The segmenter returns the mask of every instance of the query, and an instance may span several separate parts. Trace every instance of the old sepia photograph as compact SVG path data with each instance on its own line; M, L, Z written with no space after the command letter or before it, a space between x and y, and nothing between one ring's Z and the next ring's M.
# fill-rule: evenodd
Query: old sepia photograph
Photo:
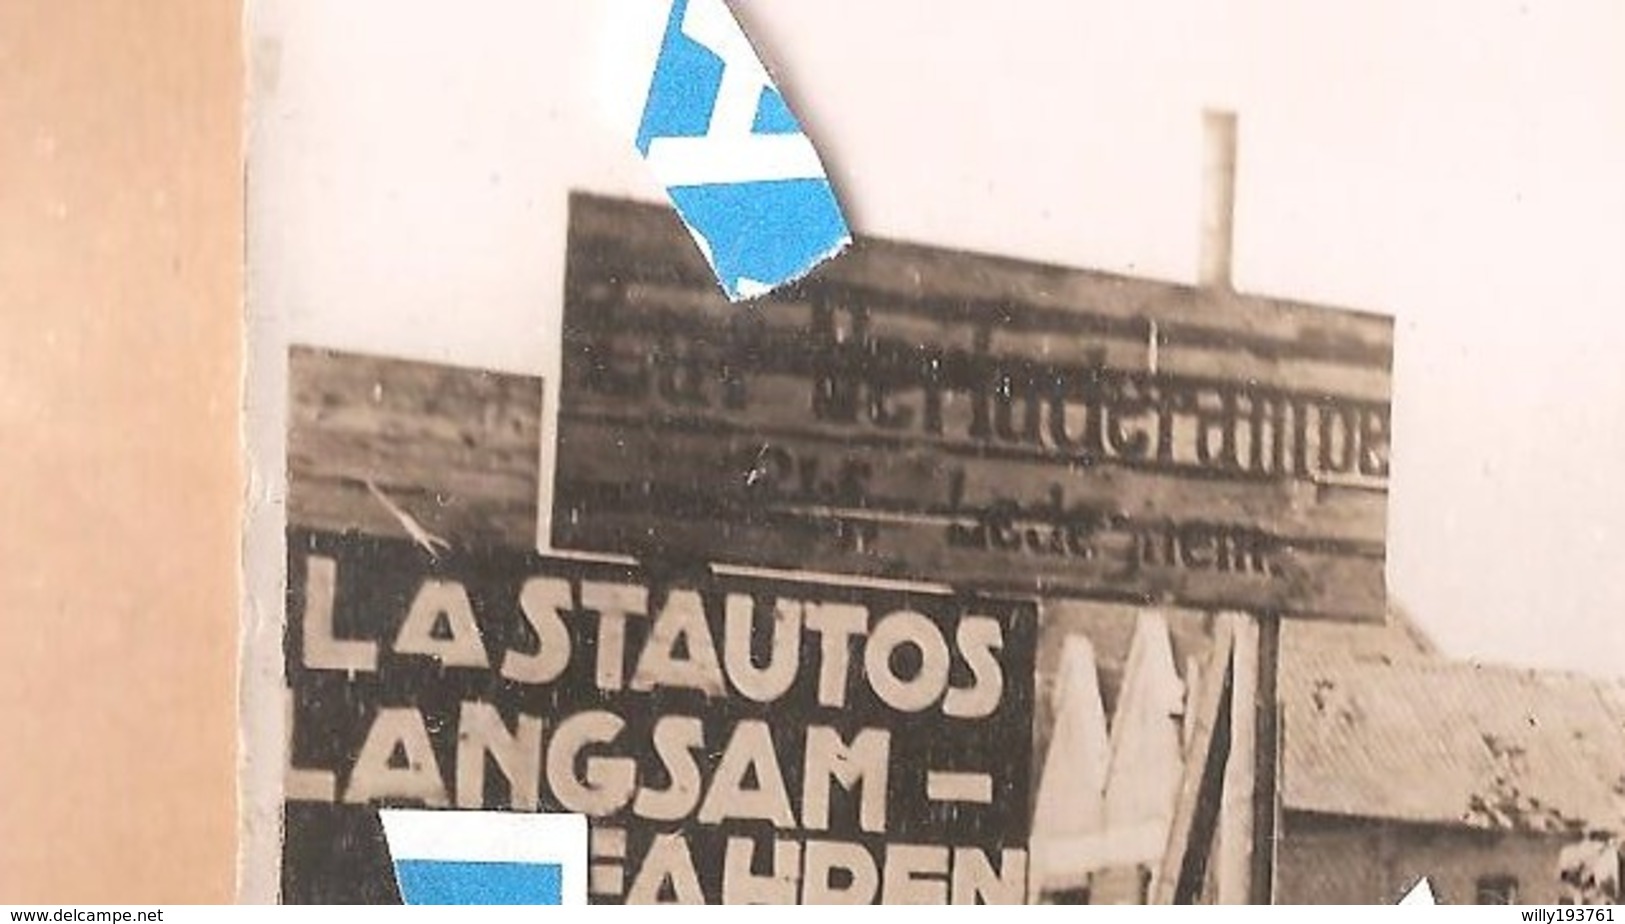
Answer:
M599 902L945 903L1390 902L1407 877L1479 901L1551 903L1593 887L1594 825L1619 799L1617 689L1450 663L1387 597L1384 579L1393 322L1374 313L1257 298L894 241L863 240L798 284L741 310L726 303L670 211L630 199L571 196L557 433L544 432L539 379L301 346L289 354L287 718L280 894L285 902L397 901L378 806L578 812L590 817L590 899ZM551 553L535 552L544 497L551 497ZM539 459L553 454L555 483L541 485Z
M1532 458L1517 440L1558 419L1523 398L1540 376L1511 369L1450 385L1445 354L1487 328L1423 314L1390 267L1435 242L1373 212L1352 232L1366 149L1301 111L1272 83L1147 85L1105 123L1044 120L1041 102L1103 73L1053 37L1002 54L1016 69L986 90L950 81L962 30L919 40L916 80L941 80L987 124L941 119L932 144L872 86L911 72L878 45L796 59L792 32L845 37L821 11L733 9L771 67L752 76L749 131L813 136L852 237L777 286L727 275L752 253L723 245L701 200L679 194L653 153L593 128L586 102L514 141L542 159L535 171L506 156L444 208L458 218L410 243L388 229L398 201L435 199L425 169L482 159L400 126L430 151L395 164L363 158L365 93L319 109L286 81L352 60L349 52L280 53L254 201L267 326L251 345L259 373L251 436L286 503L262 508L249 524L250 597L264 606L245 645L244 897L286 903L415 903L388 821L401 811L425 825L484 812L586 819L582 894L596 904L1598 904L1618 899L1625 814L1625 694L1611 637L1577 607L1532 608L1523 587L1567 556L1525 497L1485 488L1478 476ZM515 99L499 68L416 87L443 112L482 92ZM256 28L281 38L327 34L342 15L265 12ZM723 109L735 51L702 55L714 19L690 37ZM1185 47L1125 13L1107 20L1150 50ZM1287 57L1247 20L1213 28L1249 48ZM1404 271L1441 291L1442 274L1420 256ZM1039 21L1082 30L1081 16L1048 6ZM1297 21L1293 33L1325 45L1328 28ZM329 175L359 187L326 202ZM581 11L564 17L583 36L598 20ZM1074 81L1045 85L1020 62ZM1385 206L1423 201L1401 184ZM1361 130L1396 132L1373 111ZM1344 11L1361 30L1388 20ZM907 32L890 12L869 25ZM821 109L812 87L849 107Z
M669 905L1095 906L1089 915L1290 915L1335 924L1378 910L1533 924L1610 924L1625 892L1625 491L1625 4L1614 0L571 0L2 0L0 11L0 599L8 621L0 679L0 922L171 924L336 912L349 924L468 906L471 920Z

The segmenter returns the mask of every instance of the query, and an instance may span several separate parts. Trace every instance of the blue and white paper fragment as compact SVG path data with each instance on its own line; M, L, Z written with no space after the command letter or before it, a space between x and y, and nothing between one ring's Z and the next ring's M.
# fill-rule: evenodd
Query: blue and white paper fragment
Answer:
M693 236L731 301L756 297L797 279L850 244L851 235L818 153L755 52L747 36L723 0L664 0L623 5L621 27L658 34L658 44L620 41L604 52L643 60L642 95L635 144Z
M588 826L584 815L507 812L380 809L379 813L403 903L410 905L586 905L587 901Z

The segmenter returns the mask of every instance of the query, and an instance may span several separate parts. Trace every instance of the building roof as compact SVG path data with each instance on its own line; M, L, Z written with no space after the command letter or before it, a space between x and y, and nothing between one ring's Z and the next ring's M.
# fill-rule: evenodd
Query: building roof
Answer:
M1279 692L1284 709L1281 797L1287 810L1497 829L1556 831L1587 827L1625 832L1625 682L1444 660L1404 649L1349 654L1310 645L1283 647Z

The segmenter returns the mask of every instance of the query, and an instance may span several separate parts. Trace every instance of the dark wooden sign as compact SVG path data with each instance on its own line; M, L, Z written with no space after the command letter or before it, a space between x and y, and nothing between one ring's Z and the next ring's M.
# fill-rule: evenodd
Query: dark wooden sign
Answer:
M542 384L534 378L296 347L290 357L286 632L282 651L288 744L284 771L281 899L291 903L393 902L399 899L377 813L379 805L578 812L590 816L589 894L593 902L747 902L1019 903L1027 899L1040 618L1034 603L969 592L937 593L640 566L535 552Z
M743 577L650 575L636 567L551 558L495 547L430 555L406 539L289 531L288 659L290 750L284 897L299 900L390 899L374 814L379 805L558 811L587 814L591 828L590 893L596 903L1024 903L1027 883L1036 612L1032 603Z
M790 289L742 307L726 303L670 209L578 194L571 201L552 543L563 548L927 580L968 587L1356 620L1383 619L1392 329L1390 318L885 241L865 240Z

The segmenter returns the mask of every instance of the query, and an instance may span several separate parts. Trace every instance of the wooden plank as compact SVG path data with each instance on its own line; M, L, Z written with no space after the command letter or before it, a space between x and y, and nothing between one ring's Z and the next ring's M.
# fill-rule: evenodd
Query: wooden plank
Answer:
M1201 886L1207 866L1209 837L1218 816L1218 802L1223 782L1223 767L1228 748L1228 725L1234 627L1232 620L1219 620L1213 648L1201 673L1201 686L1195 699L1195 708L1186 720L1192 724L1185 751L1184 773L1162 863L1152 883L1149 904L1189 903Z
M395 537L408 534L391 504L433 535L458 545L496 545L524 549L536 546L542 389L541 379L295 346L289 356L288 515L289 526L338 533L353 531Z
M572 327L577 336L608 332L636 332L678 338L696 350L726 351L729 342L744 336L756 337L765 354L788 357L805 350L814 310L813 299L782 297L754 304L745 315L710 292L664 281L634 277L613 282L581 283L572 300L589 308ZM868 311L868 336L881 343L926 344L941 350L974 351L980 341L986 357L1007 361L1032 358L1055 364L1098 365L1111 369L1145 370L1153 331L1147 318L1121 319L1087 315L1026 317L1018 312L991 307L981 315L937 316L908 311ZM1219 377L1271 387L1385 403L1390 393L1391 369L1382 361L1339 362L1332 351L1313 344L1268 341L1227 343L1209 331L1158 325L1155 331L1159 368L1164 374Z
M739 308L722 299L679 225L663 209L587 196L572 198L553 544L560 547L929 580L1030 591L1060 588L1102 597L1370 620L1383 619L1392 323L1383 318L892 242L869 241L786 291ZM1237 544L1269 547L1272 565L1235 564ZM1168 574L1124 574L1128 566L1157 560Z
M555 547L696 562L738 560L747 549L750 565L908 580L929 573L954 586L1013 594L1050 594L1152 605L1180 605L1201 609L1284 605L1301 618L1360 620L1381 609L1384 599L1383 559L1313 551L1284 546L1263 556L1265 571L1251 567L1220 570L1208 544L1201 566L1186 566L1161 559L1168 532L1104 532L1094 535L1089 555L1059 552L1052 532L1017 535L1018 547L1000 549L977 537L949 540L945 525L907 520L883 521L821 512L748 519L738 515L642 503L630 494L607 503L581 502L559 510L552 527ZM1159 556L1156 561L1134 563L1135 549ZM582 497L576 485L560 484L560 490Z
M1085 403L1038 397L1008 402L918 388L855 389L845 413L832 398L824 411L818 405L830 393L813 379L793 374L769 373L731 380L718 376L697 380L638 375L619 381L602 375L588 386L578 369L566 368L564 419L575 421L612 420L621 425L704 432L816 437L831 443L875 450L922 449L951 455L1038 460L1051 467L1132 467L1198 478L1260 483L1267 480L1356 486L1386 494L1388 409L1369 405L1325 405L1298 399L1257 398L1256 405L1235 395L1233 410L1224 411L1219 391L1159 392L1156 384L1124 382L1110 387L1122 397ZM1163 407L1189 398L1202 399L1188 407ZM689 391L699 383L716 383L714 391Z
M1225 614L1233 624L1232 691L1230 706L1230 746L1225 765L1217 831L1217 904L1249 904L1251 896L1255 840L1254 835L1254 804L1255 772L1260 743L1255 712L1260 687L1259 656L1259 624L1253 617L1243 614Z
M1252 802L1253 813L1252 868L1248 901L1253 904L1273 904L1275 897L1275 875L1281 812L1280 773L1282 750L1281 716L1279 683L1281 618L1274 614L1264 614L1259 619L1257 694L1254 698L1256 738Z
M1184 477L1123 466L1062 467L1035 457L991 458L985 453L941 451L940 445L902 445L871 453L846 441L810 436L781 437L743 428L682 427L680 419L666 419L658 429L633 415L565 415L558 473L563 497L591 496L594 486L632 485L643 498L663 497L735 511L746 518L787 514L819 507L845 515L895 515L942 521L1022 520L1052 525L1104 521L1239 523L1267 523L1274 537L1312 545L1327 537L1350 554L1383 555L1386 495L1361 488L1275 480L1254 482Z
M1104 317L1135 320L1154 317L1172 330L1229 339L1250 334L1260 343L1301 344L1376 359L1391 353L1393 319L1370 313L1236 293L1221 293L1189 286L886 240L859 238L847 252L821 266L811 279L780 298L816 289L876 307L894 302L918 305L922 313L950 317L954 312L973 313L983 306L1010 313L1079 315L1085 311ZM716 289L710 270L669 208L576 192L570 199L571 273L593 267L620 280L655 279L696 289Z

